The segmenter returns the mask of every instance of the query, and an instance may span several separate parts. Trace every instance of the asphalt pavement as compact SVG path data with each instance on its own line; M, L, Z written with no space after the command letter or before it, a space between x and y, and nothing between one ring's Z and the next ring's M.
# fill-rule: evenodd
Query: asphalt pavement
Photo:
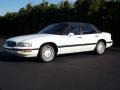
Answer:
M100 55L100 56L94 54L90 52L82 53L70 54L57 56L54 61L55 62L47 63L41 63L35 58L23 58L14 56L7 53L6 53L2 47L3 42L4 44L4 39L0 39L0 90L120 90L120 49L118 48L113 48L107 49L104 55Z

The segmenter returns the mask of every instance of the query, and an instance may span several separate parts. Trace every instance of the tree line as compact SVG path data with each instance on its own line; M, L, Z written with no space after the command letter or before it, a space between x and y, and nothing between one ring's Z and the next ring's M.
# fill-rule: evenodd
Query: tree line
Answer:
M91 23L95 25L103 31L108 32L110 32L114 41L115 45L119 45L120 43L120 21L120 0L77 0L73 3L71 3L67 0L64 0L57 4L49 3L47 2L41 3L37 5L28 4L17 12L9 12L4 15L5 16L0 16L0 34L2 35L13 36L27 34L36 33L48 25L53 23L64 22L82 22Z

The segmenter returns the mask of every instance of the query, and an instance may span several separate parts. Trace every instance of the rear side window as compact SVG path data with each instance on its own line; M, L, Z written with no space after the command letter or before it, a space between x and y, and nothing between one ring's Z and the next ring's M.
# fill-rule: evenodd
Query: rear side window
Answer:
M82 25L82 34L93 34L97 32L89 25Z

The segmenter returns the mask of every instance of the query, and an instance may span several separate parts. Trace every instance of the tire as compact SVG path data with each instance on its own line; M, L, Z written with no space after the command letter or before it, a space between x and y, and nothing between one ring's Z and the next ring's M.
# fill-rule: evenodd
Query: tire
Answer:
M52 45L46 44L47 45L43 45L40 50L38 56L41 61L47 63L45 62L50 62L54 59L55 55L55 50L53 46Z
M96 46L95 51L95 52L97 55L101 55L104 54L106 47L104 42L103 41L99 41Z

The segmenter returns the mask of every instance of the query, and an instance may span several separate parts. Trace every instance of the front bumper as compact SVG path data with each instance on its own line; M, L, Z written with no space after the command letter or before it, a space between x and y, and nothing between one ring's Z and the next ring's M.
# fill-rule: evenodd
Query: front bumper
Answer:
M4 47L6 52L10 53L17 56L24 57L37 57L39 50L40 49L22 49L8 48Z
M113 41L108 42L106 44L106 48L111 47L113 45Z

